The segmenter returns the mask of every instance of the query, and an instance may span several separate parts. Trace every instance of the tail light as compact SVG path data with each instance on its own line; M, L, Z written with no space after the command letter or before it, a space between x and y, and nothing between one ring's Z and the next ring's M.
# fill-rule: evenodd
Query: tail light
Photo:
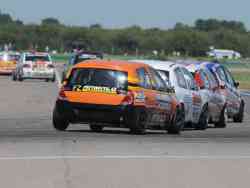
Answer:
M63 86L60 90L59 92L58 99L61 100L66 101L67 99L67 95L66 97L65 91L70 91L71 89L67 87Z
M47 68L48 67L50 69L51 69L55 68L53 64L48 64Z
M122 102L122 105L132 105L134 102L134 95L132 91L128 91L126 96L125 97Z
M31 68L31 65L29 64L25 64L24 63L23 68Z

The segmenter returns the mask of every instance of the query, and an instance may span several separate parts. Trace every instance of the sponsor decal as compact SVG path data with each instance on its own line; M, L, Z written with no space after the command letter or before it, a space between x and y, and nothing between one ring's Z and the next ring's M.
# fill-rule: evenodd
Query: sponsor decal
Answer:
M104 87L90 86L75 85L72 90L78 92L91 92L104 93L113 94L117 94L117 88Z

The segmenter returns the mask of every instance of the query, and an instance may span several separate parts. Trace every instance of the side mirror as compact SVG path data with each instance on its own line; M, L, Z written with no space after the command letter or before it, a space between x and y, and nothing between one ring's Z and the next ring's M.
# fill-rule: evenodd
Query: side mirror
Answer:
M225 89L226 87L226 85L225 84L221 84L219 87L221 88L219 89Z
M240 82L235 82L234 84L236 88L238 88L240 84L238 83Z
M167 93L175 93L175 91L174 87L168 87L166 90Z

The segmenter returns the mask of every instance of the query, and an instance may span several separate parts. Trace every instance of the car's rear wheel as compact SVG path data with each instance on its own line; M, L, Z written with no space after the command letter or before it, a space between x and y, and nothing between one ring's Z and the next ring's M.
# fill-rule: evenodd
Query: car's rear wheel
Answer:
M104 127L102 125L98 124L90 124L90 127L91 131L96 132L102 132Z
M146 126L145 128L147 116L145 111L144 110L136 109L135 110L133 114L133 117L131 117L129 125L130 127L131 133L136 134L145 134L146 132Z
M239 112L236 116L233 117L233 121L237 123L242 123L244 118L244 110L245 104L243 100L242 99L240 107Z
M14 71L12 74L12 80L15 81L17 80L16 75L16 73Z
M183 128L185 123L185 113L183 108L177 108L176 111L175 115L172 121L170 126L169 126L167 130L169 134L179 134Z
M58 113L56 109L54 109L53 114L53 125L56 130L60 131L64 131L68 128L69 124L69 121L60 115Z
M55 76L51 79L51 82L55 82L56 79Z
M19 75L17 77L18 81L22 82L23 80L23 78L21 74L17 74Z
M226 107L225 106L221 112L220 117L218 122L214 122L216 123L214 124L216 128L225 128L227 124L228 116Z
M209 120L208 113L208 107L206 104L203 108L203 109L200 116L198 124L196 124L195 129L198 130L203 130L207 129L208 125L208 118Z

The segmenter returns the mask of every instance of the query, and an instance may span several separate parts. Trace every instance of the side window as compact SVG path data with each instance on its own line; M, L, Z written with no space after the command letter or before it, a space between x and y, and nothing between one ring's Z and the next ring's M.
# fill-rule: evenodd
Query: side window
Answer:
M201 79L203 80L205 89L209 89L210 88L210 84L208 75L202 70L200 71Z
M166 85L164 81L157 71L156 71L153 69L149 69L153 80L153 85L156 90L161 91L166 91L167 86Z
M230 85L234 87L235 83L235 82L230 72L225 68L224 68L226 75L227 81Z
M179 87L187 89L187 88L184 76L180 68L176 68L174 71L177 81Z
M216 80L215 75L212 74L214 73L212 73L208 70L205 69L204 71L205 71L209 78L211 85L212 88L215 88L219 86L217 79Z
M137 70L137 73L140 80L140 86L147 89L151 89L152 88L151 85L150 77L149 76L144 68L141 68Z
M219 76L219 77L222 81L227 82L225 73L222 67L218 67L216 70L216 72Z
M159 73L161 77L165 82L168 87L171 87L170 78L169 80L170 75L169 77L169 72L168 71L158 70L157 72Z
M192 90L198 90L198 87L194 80L194 77L192 75L187 69L183 68L182 69L184 74L184 78L185 78L188 84L188 88L190 88Z

